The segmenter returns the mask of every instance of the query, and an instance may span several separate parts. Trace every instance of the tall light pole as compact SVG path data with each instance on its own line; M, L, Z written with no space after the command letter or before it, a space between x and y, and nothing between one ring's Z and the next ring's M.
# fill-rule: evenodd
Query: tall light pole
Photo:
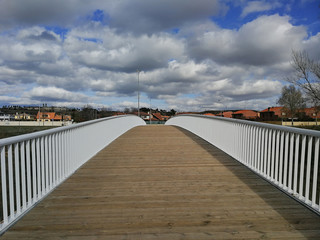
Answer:
M138 76L138 117L140 117L140 92L139 77L140 71L138 68L137 72Z

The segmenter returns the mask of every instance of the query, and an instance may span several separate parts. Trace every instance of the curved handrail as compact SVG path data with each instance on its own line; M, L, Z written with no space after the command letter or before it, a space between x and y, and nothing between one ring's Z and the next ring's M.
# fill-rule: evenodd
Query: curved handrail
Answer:
M320 214L320 201L319 197L320 189L320 182L318 183L319 173L318 166L319 164L320 132L318 131L294 128L229 118L195 115L180 115L170 119L165 123L168 125L175 125L184 128L197 135L219 148L286 193L317 213Z
M190 117L205 118L212 119L229 122L236 123L248 124L252 126L254 126L271 129L281 131L285 131L298 134L314 136L315 137L320 137L320 131L299 128L287 126L283 126L274 124L264 123L239 119L230 118L215 116L210 116L195 114L183 114L185 115L180 115L173 117L168 120L166 124L170 125L170 120L172 120L176 118L177 117Z
M111 117L99 119L73 125L8 138L0 140L0 151L1 181L0 192L1 196L0 201L0 235L33 207L93 156L118 137L133 127L147 124L140 118L133 115L123 115L121 116Z
M114 116L103 118L88 121L74 124L67 126L59 127L51 129L44 130L42 131L15 136L2 139L0 139L0 147L4 145L12 144L20 141L24 141L41 137L48 135L57 133L77 128L86 126L105 121L111 120L117 118L127 117L130 116L135 116L133 115L120 115L118 116ZM143 124L143 122L140 123Z

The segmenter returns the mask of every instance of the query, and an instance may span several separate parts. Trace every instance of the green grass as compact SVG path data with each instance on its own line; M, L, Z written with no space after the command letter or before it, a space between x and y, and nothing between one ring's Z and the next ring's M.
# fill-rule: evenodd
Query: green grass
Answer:
M0 126L0 139L24 134L31 133L48 129L54 128L56 127L48 126L9 126Z

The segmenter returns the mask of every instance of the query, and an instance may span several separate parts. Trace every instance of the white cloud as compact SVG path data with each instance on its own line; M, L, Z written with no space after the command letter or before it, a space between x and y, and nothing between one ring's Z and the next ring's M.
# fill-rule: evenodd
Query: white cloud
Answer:
M95 106L106 106L115 108L134 107L138 88L136 70L140 69L140 90L144 97L145 105L150 97L155 104L183 110L196 110L205 105L212 105L218 108L226 108L251 107L256 109L274 104L281 88L281 79L291 71L290 61L292 49L307 50L312 58L319 59L320 33L308 38L307 26L293 25L291 16L263 15L243 24L237 29L227 29L212 21L212 16L218 18L224 15L232 1L218 1L204 0L198 1L188 0L170 1L142 0L104 1L96 0L83 4L78 0L65 1L59 0L54 4L36 0L17 1L13 0L2 0L0 4L0 84L5 90L0 90L1 96L0 103L9 103L35 104L45 101L54 105L81 106L88 104ZM281 6L278 1L242 1L238 6L245 6L242 13L244 17L254 13L265 13ZM97 8L104 11L105 17L103 22L93 21L89 18ZM67 29L63 38L46 26L51 24ZM238 20L244 20L238 15Z
M25 0L22 2L18 0L2 0L0 3L0 28L6 28L17 25L22 26L27 26L39 24L68 26L68 27L85 22L88 16L92 15L94 10L99 9L105 11L108 15L107 20L111 27L123 32L146 33L152 33L179 27L183 23L198 20L203 20L214 15L224 14L228 8L224 4L217 0L200 0L196 1L190 0L164 0L160 1L156 0L138 0L140 1L124 0L120 1L116 0L110 0L106 1L100 0L92 0L84 3L82 0L57 0L53 2L37 0Z
M196 1L192 0L164 0L160 1L154 0L142 0L140 1L124 0L119 3L114 5L110 8L106 7L110 15L110 26L117 29L120 31L133 32L137 34L146 33L150 34L156 32L169 30L174 28L178 28L185 23L191 23L195 21L205 20L210 17L225 14L227 8L221 1L215 0L200 0Z
M181 58L184 51L184 46L183 41L175 38L165 33L154 34L149 36L144 34L145 35L135 36L130 34L124 35L119 35L110 29L97 26L96 29L90 29L91 33L82 28L71 31L65 42L65 49L68 55L73 61L85 66L115 71L133 72L138 69L149 70L161 67L165 67L171 58ZM82 39L90 37L101 40L101 42L86 41Z
M264 66L282 63L286 61L290 58L291 50L301 45L302 40L308 35L304 27L294 26L289 22L290 18L286 16L272 15L270 16L262 16L244 25L238 30L232 30L220 29L216 31L207 32L201 35L189 42L189 46L190 54L199 60L202 60L208 58L221 64L240 64L258 66Z
M39 100L43 102L57 102L62 101L81 102L85 102L89 100L88 96L84 95L86 94L72 92L68 91L67 90L55 87L36 87L32 89L32 90L25 94L25 97L28 97L32 99Z
M264 1L249 1L245 7L244 8L241 14L241 17L245 17L250 14L252 13L268 11L269 10L280 7L281 5L279 2L269 1L268 2Z

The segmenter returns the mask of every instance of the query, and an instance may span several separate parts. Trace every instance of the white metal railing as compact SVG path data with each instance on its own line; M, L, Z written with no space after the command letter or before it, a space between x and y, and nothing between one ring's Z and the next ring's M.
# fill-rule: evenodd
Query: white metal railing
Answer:
M166 124L182 127L199 136L228 154L276 186L317 213L320 213L319 199L320 189L319 168L319 149L320 131L315 131L274 125L235 119L231 119L220 117L213 117L197 115L181 115L168 120Z
M3 139L0 140L0 159L1 163L0 194L0 234L16 221L42 199L92 157L111 142L125 132L133 127L140 125L145 125L144 121L136 116L119 116L100 119L64 127Z

